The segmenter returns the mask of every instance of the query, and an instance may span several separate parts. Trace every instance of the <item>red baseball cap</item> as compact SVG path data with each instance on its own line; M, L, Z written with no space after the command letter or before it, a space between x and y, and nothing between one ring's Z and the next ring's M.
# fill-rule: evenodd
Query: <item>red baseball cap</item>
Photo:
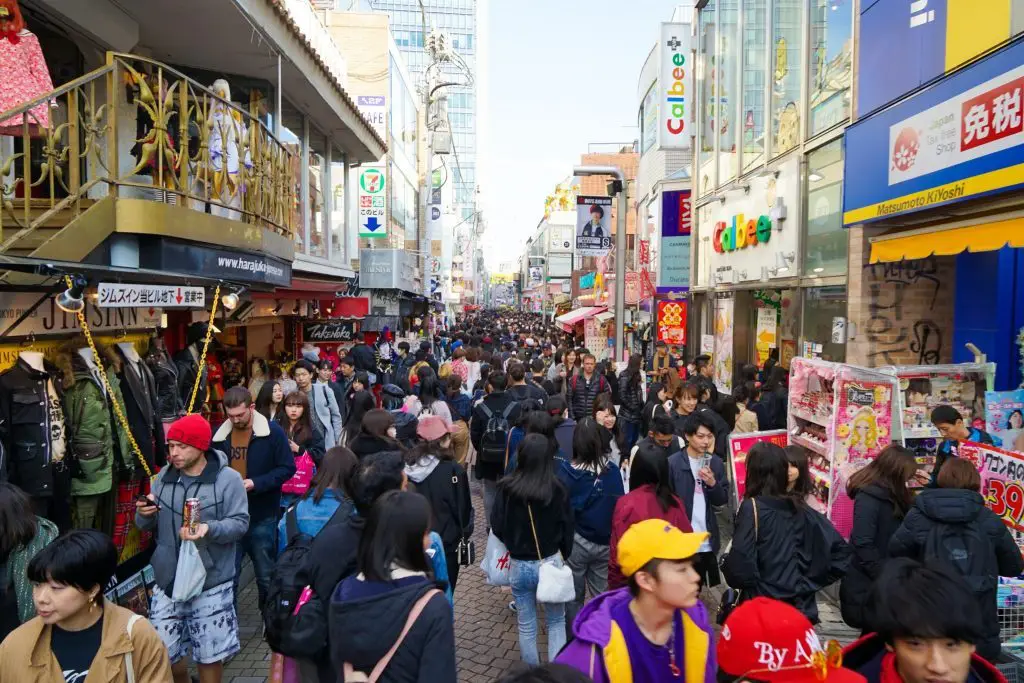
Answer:
M829 657L822 645L810 621L796 608L786 603L762 597L758 597L742 603L734 609L724 623L717 647L719 667L728 674L760 681L786 683L866 683L866 678L851 670L843 668L835 659L840 651L837 647L834 657Z

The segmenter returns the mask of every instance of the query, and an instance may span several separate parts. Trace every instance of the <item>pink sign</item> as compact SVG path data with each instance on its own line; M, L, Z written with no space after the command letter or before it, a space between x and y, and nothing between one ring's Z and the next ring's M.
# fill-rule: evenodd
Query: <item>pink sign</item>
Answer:
M768 431L730 435L729 438L733 478L737 504L741 501L745 493L746 465L747 454L754 444L761 442L773 443L784 448L788 445L788 435L787 430L774 430Z
M1000 517L1010 530L1024 554L1024 484L1024 454L972 442L961 442L957 447L957 456L969 460L979 468L982 481L981 489L987 506Z

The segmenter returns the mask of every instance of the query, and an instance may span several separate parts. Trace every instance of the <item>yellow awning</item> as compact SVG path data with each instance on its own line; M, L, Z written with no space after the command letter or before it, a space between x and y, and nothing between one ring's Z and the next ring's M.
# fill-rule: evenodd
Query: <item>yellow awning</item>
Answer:
M942 256L955 255L965 251L976 253L997 250L1005 246L1024 247L1024 218L1014 218L980 225L969 226L877 240L871 244L871 263L896 262L907 259L920 259L931 255Z

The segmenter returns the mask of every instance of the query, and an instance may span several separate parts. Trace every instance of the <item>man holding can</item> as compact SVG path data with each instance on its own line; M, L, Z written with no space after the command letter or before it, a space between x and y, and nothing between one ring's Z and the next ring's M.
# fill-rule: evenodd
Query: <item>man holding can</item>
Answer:
M153 480L151 494L136 502L135 524L142 530L156 531L157 545L151 560L156 582L154 589L150 619L168 649L175 683L189 683L186 655L190 655L198 666L201 683L216 683L221 680L224 660L239 651L238 624L234 602L235 546L249 528L248 500L241 476L229 466L226 454L211 449L211 427L199 414L190 414L172 424L167 434L168 464ZM200 595L185 601L175 601L171 598L176 577L179 550L186 539L196 543L206 571L206 578Z

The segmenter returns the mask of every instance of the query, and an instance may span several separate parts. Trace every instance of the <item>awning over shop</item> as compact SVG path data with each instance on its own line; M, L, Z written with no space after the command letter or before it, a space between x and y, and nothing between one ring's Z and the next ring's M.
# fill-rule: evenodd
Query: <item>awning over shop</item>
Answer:
M897 262L906 259L921 259L931 255L942 256L955 255L965 251L974 253L998 250L1005 246L1024 247L1024 218L1013 218L977 225L918 232L907 235L882 236L874 239L871 246L871 263Z
M601 307L583 307L569 312L563 315L556 317L555 320L565 331L570 331L575 324L605 311L607 307Z
M615 317L614 313L606 310L604 312L596 314L595 318L601 323L604 324L611 320Z

